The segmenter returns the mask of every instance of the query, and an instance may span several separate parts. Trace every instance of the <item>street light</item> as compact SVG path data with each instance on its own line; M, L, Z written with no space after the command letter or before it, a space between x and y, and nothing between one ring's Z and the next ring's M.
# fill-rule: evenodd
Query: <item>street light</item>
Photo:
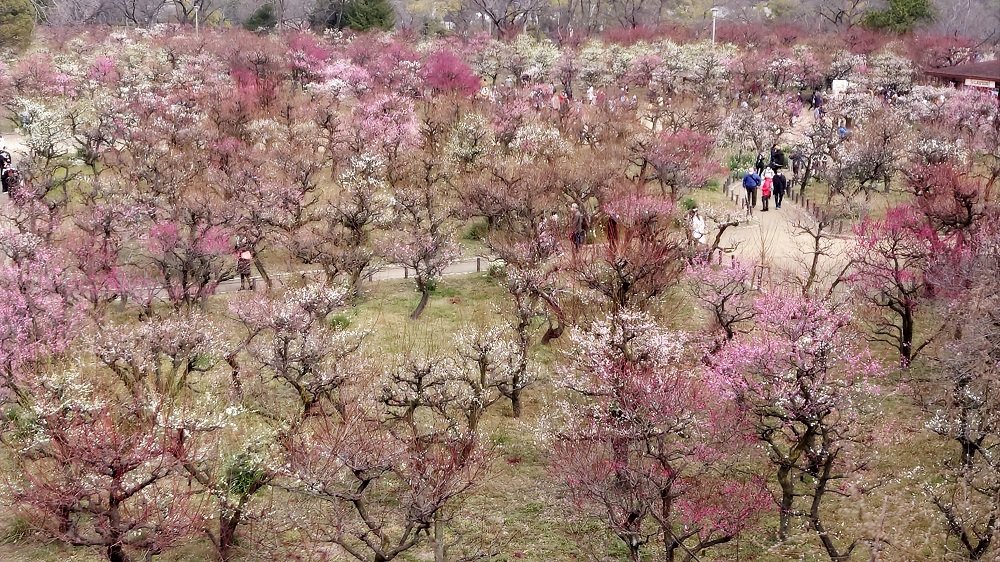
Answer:
M196 35L199 34L199 15L200 5L201 4L197 3L194 5L195 25L195 29Z
M712 44L714 45L716 42L716 20L720 12L720 7L711 7L712 23Z

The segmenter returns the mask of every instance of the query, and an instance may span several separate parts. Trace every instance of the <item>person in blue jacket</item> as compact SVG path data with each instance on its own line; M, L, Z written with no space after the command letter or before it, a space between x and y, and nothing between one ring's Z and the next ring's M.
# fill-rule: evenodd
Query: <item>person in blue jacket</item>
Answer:
M755 169L748 169L743 178L743 186L746 190L749 208L752 209L756 206L757 200L757 189L761 186L762 182L761 176L757 173Z

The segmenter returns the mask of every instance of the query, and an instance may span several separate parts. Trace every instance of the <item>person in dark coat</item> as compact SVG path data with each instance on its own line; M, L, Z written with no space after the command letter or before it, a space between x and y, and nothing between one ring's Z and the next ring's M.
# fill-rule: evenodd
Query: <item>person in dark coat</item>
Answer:
M787 168L788 160L781 147L776 144L771 147L771 156L769 166L775 173L780 169Z
M781 209L782 201L787 189L787 179L779 169L773 177L773 192L775 203L775 209Z
M768 163L763 152L758 154L758 156L754 168L758 176L761 176L768 165Z
M4 170L12 167L12 157L10 153L5 146L0 149L0 174Z
M791 158L793 178L798 178L801 172L804 170L806 157L803 149L801 146L797 146L793 151Z
M21 183L21 177L20 173L16 168L8 167L0 175L0 185L2 185L2 193L9 193L12 195L16 188L20 187Z

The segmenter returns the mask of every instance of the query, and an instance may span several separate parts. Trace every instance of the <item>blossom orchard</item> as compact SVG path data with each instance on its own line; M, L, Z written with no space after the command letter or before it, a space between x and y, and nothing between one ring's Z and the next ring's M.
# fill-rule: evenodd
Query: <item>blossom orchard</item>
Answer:
M506 42L483 37L416 39L400 34L340 35L96 31L40 38L26 54L0 66L0 100L26 142L17 162L25 181L0 212L0 395L2 440L17 471L7 475L20 514L37 530L67 545L96 549L113 562L150 558L191 542L222 560L336 556L385 561L454 550L486 557L488 533L469 533L470 521L486 521L481 498L523 508L527 479L554 520L602 526L582 543L595 550L617 541L632 560L736 556L744 538L796 557L861 558L886 545L840 517L846 497L864 506L885 481L877 427L885 421L880 390L896 383L873 357L888 348L903 370L928 360L934 404L906 395L929 413L923 436L959 445L965 473L938 462L939 485L921 501L950 535L934 553L960 545L981 558L991 542L972 542L982 519L954 520L996 498L989 449L995 437L987 422L976 426L977 438L949 424L954 414L992 408L988 371L973 379L956 351L987 358L983 342L958 329L962 312L987 316L993 296L999 121L995 99L922 84L902 42L862 51L776 44L766 64L749 37L719 43L654 39L622 44L592 38L574 47L523 35ZM805 135L799 190L823 180L832 203L855 202L903 187L905 203L857 223L847 271L832 283L850 291L790 297L752 284L753 263L714 264L687 238L679 209L724 173L717 163L780 143L804 115L797 94L845 78L861 88L829 103L830 112L852 120L853 133L841 137L831 117L814 121ZM352 324L376 271L400 263L412 274L413 322L435 307L444 270L469 250L460 237L474 238L504 262L489 273L498 294L493 322L462 328L437 349L377 349L375 328ZM217 294L234 272L237 239L264 280L261 290L232 297ZM504 448L517 428L516 446L547 453L521 455ZM940 388L958 388L968 399L948 401ZM293 278L320 270L315 282L277 282ZM504 538L524 542L541 530Z

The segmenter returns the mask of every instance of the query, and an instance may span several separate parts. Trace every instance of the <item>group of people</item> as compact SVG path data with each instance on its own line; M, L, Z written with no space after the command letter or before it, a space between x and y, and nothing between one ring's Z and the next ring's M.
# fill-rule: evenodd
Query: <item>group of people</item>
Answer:
M752 212L757 203L758 189L760 190L760 197L763 211L768 211L771 197L775 198L775 209L780 209L785 195L789 187L787 179L782 170L788 167L788 159L781 147L775 144L771 147L770 158L766 158L764 153L759 154L754 167L747 170L743 178L743 186L746 191L748 210Z
M0 185L3 193L9 193L21 184L21 176L19 171L13 166L12 155L4 145L0 150Z

